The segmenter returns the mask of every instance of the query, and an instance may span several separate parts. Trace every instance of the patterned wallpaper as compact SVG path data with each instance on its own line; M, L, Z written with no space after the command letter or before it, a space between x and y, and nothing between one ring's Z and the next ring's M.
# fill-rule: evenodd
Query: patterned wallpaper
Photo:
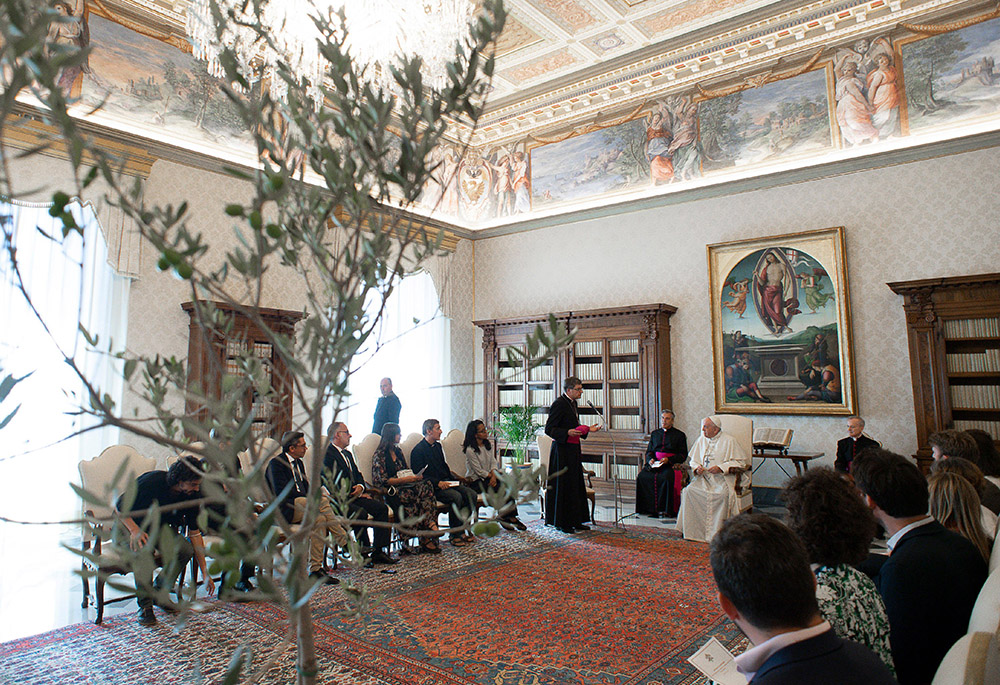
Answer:
M189 316L179 307L181 303L192 299L187 284L171 275L159 272L156 267L156 255L143 254L139 279L133 283L130 299L128 347L133 353L171 355L182 358L187 356ZM150 202L175 203L188 199L191 225L204 233L208 245L225 245L233 241L232 220L222 212L226 203L250 198L249 188L241 182L218 174L158 160L145 186L145 196ZM451 290L454 294L454 315L451 328L453 382L459 383L471 381L475 359L471 347L473 337L472 314L473 253L471 241L463 240L459 244L448 268L441 271L452 279ZM291 269L272 268L266 279L262 306L301 311L306 302L300 279ZM452 395L452 418L442 417L448 427L464 428L473 411L473 387L457 386ZM167 453L147 440L128 435L122 441L163 462ZM135 409L146 415L138 395L126 394L124 410L128 416ZM222 260L222 251L217 247L208 253L206 269L216 265Z
M476 242L476 318L493 318L552 311L663 302L679 307L672 319L673 398L679 428L696 437L701 418L712 413L714 406L706 244L841 225L845 226L860 410L867 421L867 432L895 451L910 455L916 448L911 383L902 302L885 284L892 281L991 272L1000 264L1000 243L996 240L1000 206L996 199L996 169L1000 161L1000 147L719 198L692 202L484 240ZM825 462L832 464L836 440L846 435L844 418L763 416L754 419L759 427L793 427L795 449L826 452ZM756 485L779 485L785 477L774 463L767 463L755 474Z

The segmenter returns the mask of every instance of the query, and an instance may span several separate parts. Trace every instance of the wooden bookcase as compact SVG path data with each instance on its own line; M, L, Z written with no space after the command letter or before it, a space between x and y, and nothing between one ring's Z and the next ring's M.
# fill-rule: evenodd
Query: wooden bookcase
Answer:
M486 423L493 424L501 408L517 405L537 405L536 424L544 427L550 405L562 392L562 381L573 374L583 381L584 393L579 403L581 419L587 422L599 422L598 413L607 415L611 431L595 433L583 443L584 458L601 478L610 478L613 452L617 452L619 478L635 478L651 431L659 426L659 411L671 406L670 343L669 318L677 309L664 303L614 308L556 313L556 319L577 331L573 344L543 365L529 370L527 361L513 365L507 360L506 348L515 346L524 351L525 338L539 325L548 328L548 315L474 321L483 332L484 408ZM592 402L596 409L588 407L587 400Z
M283 432L291 429L292 399L290 380L286 365L275 351L267 334L257 323L229 305L217 302L213 305L228 317L231 323L225 333L216 330L207 332L199 323L194 303L186 302L180 306L189 314L188 383L203 388L206 395L220 397L223 375L242 375L236 360L251 353L262 361L276 399L269 400L253 389L247 392L242 407L242 417L252 412L253 418L251 427L254 437L269 437L280 439ZM296 323L303 318L303 312L258 308L256 312L268 328L294 342ZM188 413L204 419L208 410L193 399L187 399L186 409Z
M904 297L918 443L916 458L925 471L931 463L931 449L926 439L933 433L946 428L960 429L979 428L991 434L1000 443L1000 274L978 275L888 283L889 288Z

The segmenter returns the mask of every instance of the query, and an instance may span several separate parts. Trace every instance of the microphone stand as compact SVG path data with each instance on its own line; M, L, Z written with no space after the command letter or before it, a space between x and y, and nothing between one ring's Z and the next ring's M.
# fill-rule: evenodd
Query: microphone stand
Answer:
M595 405L588 399L587 404L600 416L604 428L607 432L611 441L612 451L612 474L614 498L614 527L621 527L624 532L625 528L624 519L627 517L622 513L623 509L621 488L617 466L617 460L616 443L608 422L606 417L603 413L598 411Z

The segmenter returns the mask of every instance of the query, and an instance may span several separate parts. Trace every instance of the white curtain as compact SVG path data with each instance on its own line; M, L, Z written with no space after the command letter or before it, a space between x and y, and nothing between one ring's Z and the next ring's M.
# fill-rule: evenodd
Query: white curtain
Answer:
M404 436L411 432L420 432L421 423L428 418L439 419L446 432L450 427L450 360L450 321L440 311L438 295L434 282L428 273L420 271L402 279L389 298L376 334L363 351L356 357L350 384L351 397L346 419L356 441L371 431L375 407L379 396L380 378L389 377L402 404L400 422ZM370 307L378 307L374 301Z
M0 513L20 520L55 520L73 516L79 512L79 500L67 483L79 481L76 464L118 441L118 430L108 427L86 430L98 423L92 418L76 415L78 407L89 405L89 396L79 378L63 360L60 350L74 359L103 396L106 392L120 407L123 388L120 363L108 353L124 350L130 278L117 274L108 262L107 244L91 205L68 205L84 235L74 232L63 238L59 221L48 215L48 205L0 204L0 214L9 216L18 269L31 302L46 326L39 321L17 286L18 278L7 251L0 258L0 355L4 374L31 375L15 387L0 409L0 416L5 416L20 403L18 414L0 433ZM97 350L91 349L80 332L81 325L97 340Z

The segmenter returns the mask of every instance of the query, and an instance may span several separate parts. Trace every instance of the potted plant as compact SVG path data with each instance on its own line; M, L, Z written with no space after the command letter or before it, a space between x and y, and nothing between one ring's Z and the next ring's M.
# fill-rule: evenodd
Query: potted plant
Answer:
M513 461L515 465L522 466L529 464L528 451L528 446L535 436L537 428L533 420L538 408L533 406L513 405L515 406L501 408L497 425L497 433L506 443L507 448L513 451Z

